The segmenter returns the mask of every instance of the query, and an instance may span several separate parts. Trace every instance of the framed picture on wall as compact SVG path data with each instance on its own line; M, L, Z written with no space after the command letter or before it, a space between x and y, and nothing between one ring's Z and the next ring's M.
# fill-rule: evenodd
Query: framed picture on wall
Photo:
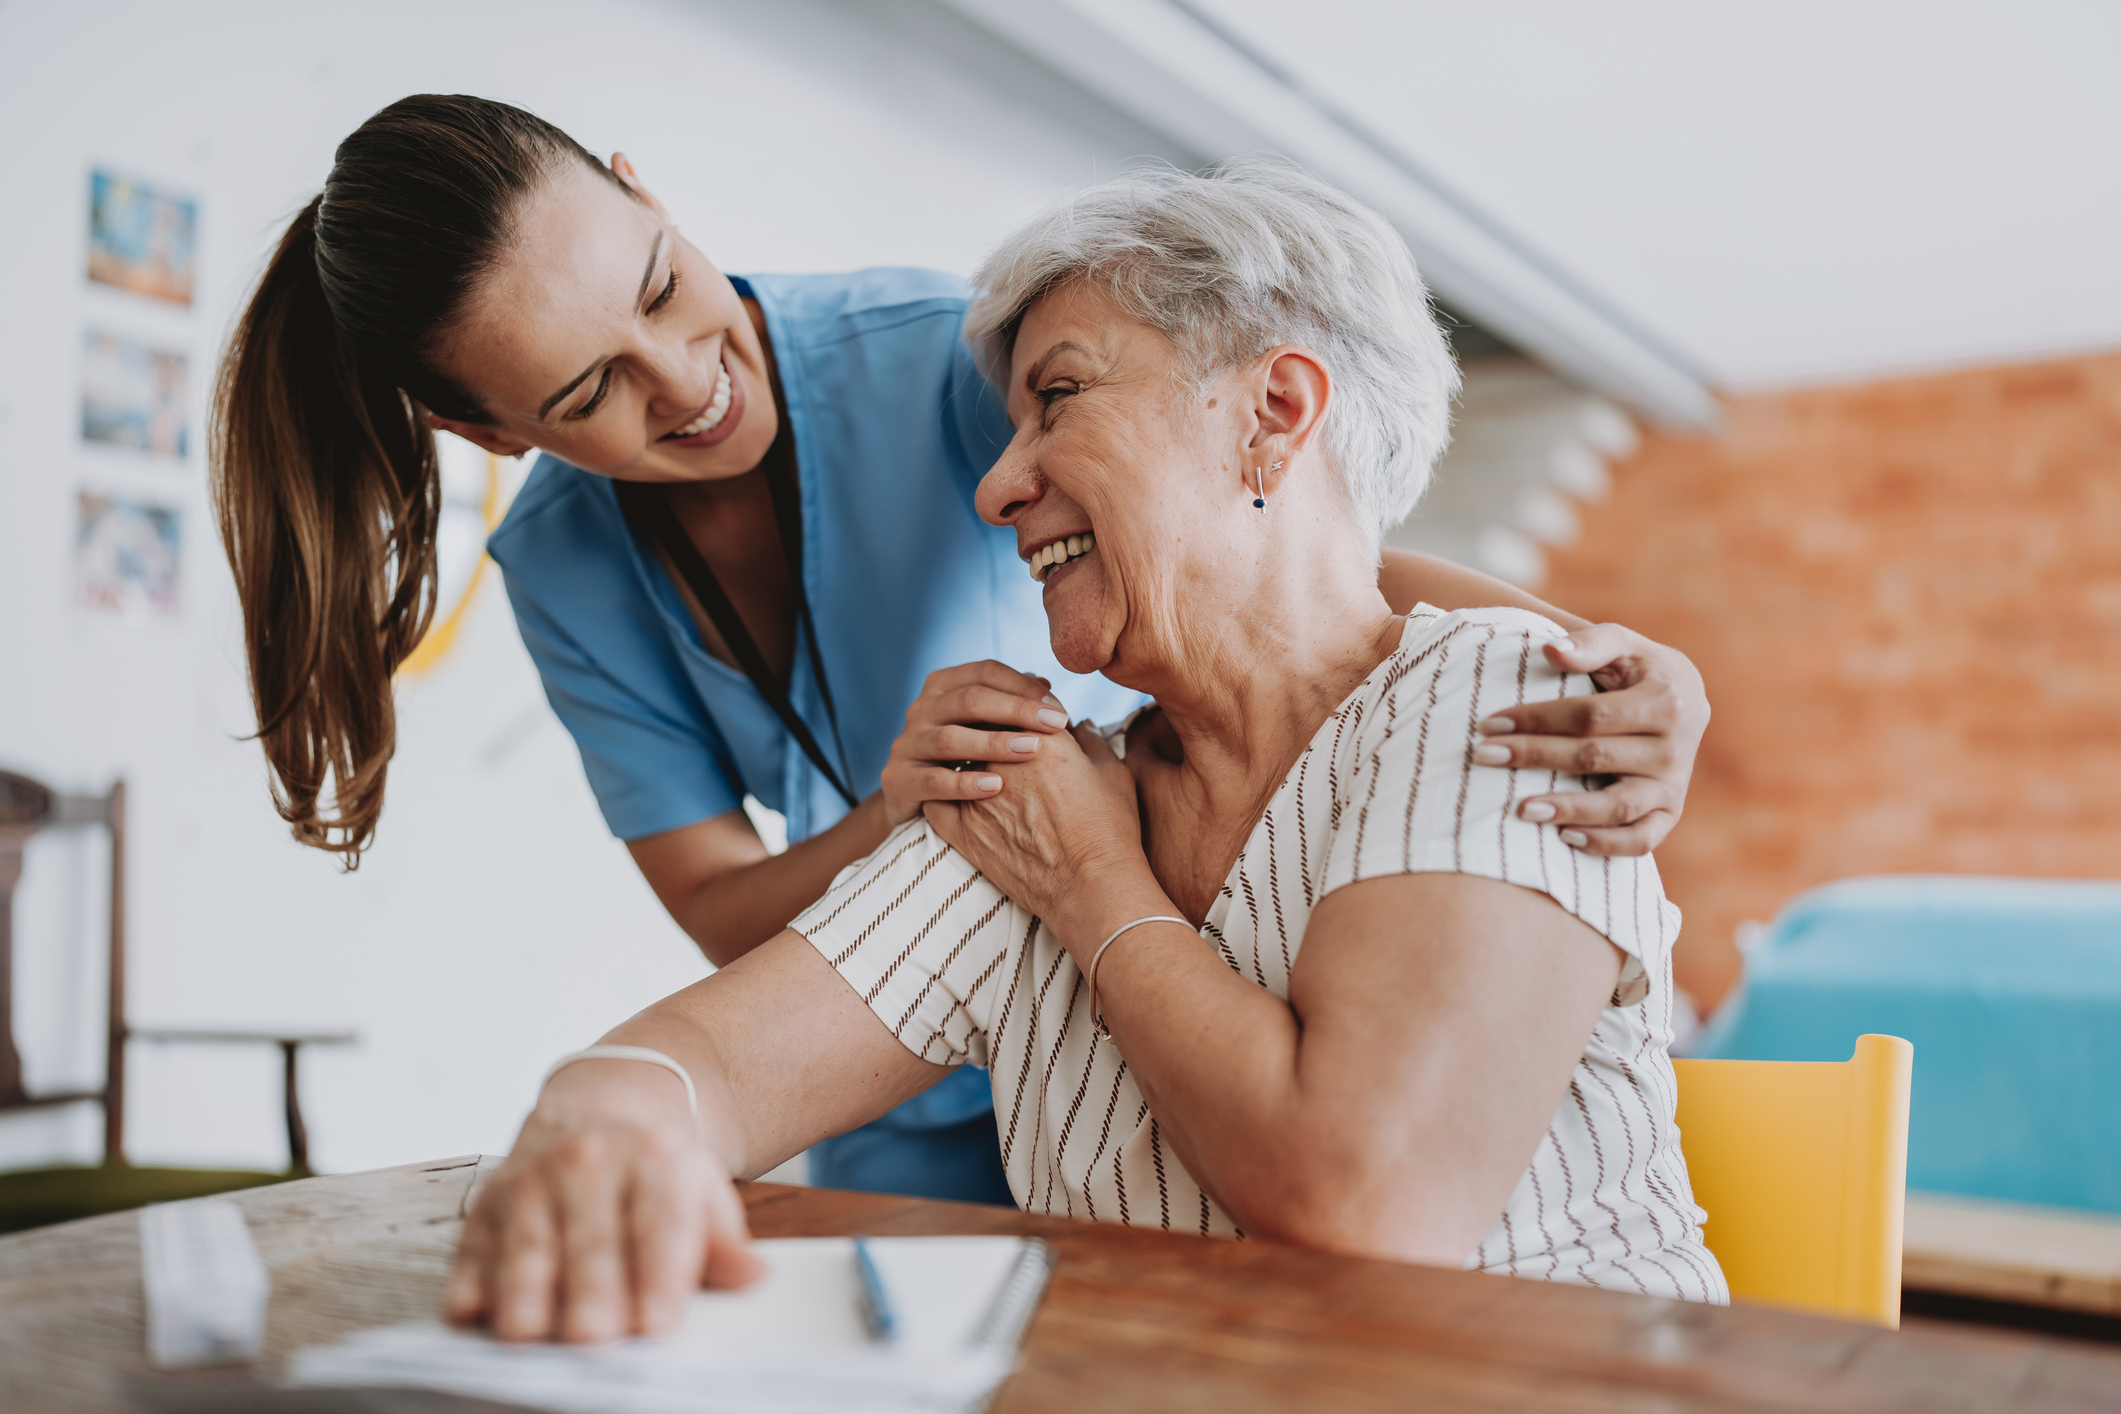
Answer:
M89 279L147 297L187 306L192 303L195 272L196 201L102 169L90 173Z
M173 615L177 612L181 553L181 520L178 508L84 490L79 497L80 515L75 554L78 602L85 608L109 612Z
M188 364L184 354L146 346L125 335L91 328L84 331L81 434L84 440L175 458L183 458L188 450Z

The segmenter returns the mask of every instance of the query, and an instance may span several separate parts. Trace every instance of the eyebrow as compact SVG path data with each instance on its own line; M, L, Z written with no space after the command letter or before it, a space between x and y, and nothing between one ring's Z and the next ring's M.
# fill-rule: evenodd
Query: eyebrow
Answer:
M538 411L538 421L543 422L553 407L571 394L607 360L608 356L601 355L585 369L544 401ZM655 272L665 233L659 228L652 243L636 295L635 308L639 308Z
M659 228L651 247L636 296L634 307L638 308L645 297L656 268L658 257L665 233Z
M1027 391L1036 392L1036 385L1048 364L1060 354L1070 351L1087 354L1087 350L1072 341L1063 341L1050 347L1042 353L1036 362L1027 370L1024 381Z

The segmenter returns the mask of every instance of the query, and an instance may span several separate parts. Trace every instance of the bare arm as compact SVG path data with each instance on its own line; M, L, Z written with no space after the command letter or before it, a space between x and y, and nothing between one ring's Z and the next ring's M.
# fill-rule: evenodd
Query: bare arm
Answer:
M833 827L771 856L742 810L628 842L628 849L659 900L713 964L722 967L773 937L822 893L840 870L870 853L928 800L978 800L1000 791L1000 777L979 770L953 771L945 762L1021 762L1034 758L1040 741L1067 726L1044 680L987 660L931 673L883 772L882 789L868 797Z
M872 851L890 831L883 823L882 795L872 794L833 827L772 856L743 811L734 811L670 831L626 842L630 854L665 908L715 965L726 966L770 938L823 892L839 869Z
M1599 696L1528 705L1480 724L1488 739L1475 750L1480 765L1612 777L1610 783L1595 791L1531 796L1517 806L1522 819L1556 824L1569 845L1597 856L1645 855L1662 843L1682 815L1694 761L1711 715L1702 677L1687 655L1616 624L1594 625L1499 580L1433 556L1389 548L1384 551L1378 586L1395 613L1404 614L1421 601L1446 610L1484 606L1507 606L1535 611L1570 630L1568 644L1545 647L1546 657L1565 670L1592 676L1604 690Z
M1496 606L1523 608L1543 615L1571 631L1589 628L1591 624L1504 581L1435 556L1387 546L1383 551L1378 580L1380 590L1395 614L1406 614L1415 604L1425 602L1444 610Z
M482 1190L465 1227L446 1301L451 1320L488 1323L504 1339L594 1341L673 1328L698 1286L740 1286L759 1273L731 1177L759 1174L824 1137L866 1123L949 1073L908 1051L805 939L784 931L770 942L613 1029L604 1042L649 1047L676 1059L694 1079L701 1105L695 1122L676 1077L640 1061L588 1060L563 1068L545 1088L503 1167Z
M1157 924L1105 958L1100 977L1104 1014L1145 1096L1188 1170L1247 1233L1314 1246L1456 1267L1480 1243L1530 1163L1619 973L1619 950L1544 896L1493 879L1421 873L1363 881L1330 894L1312 915L1285 1002L1231 971L1189 929Z

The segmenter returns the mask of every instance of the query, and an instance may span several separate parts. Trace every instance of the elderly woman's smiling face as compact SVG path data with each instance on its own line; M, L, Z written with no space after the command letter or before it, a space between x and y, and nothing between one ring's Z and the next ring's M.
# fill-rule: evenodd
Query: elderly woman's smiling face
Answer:
M1006 400L1016 436L978 489L982 517L1017 532L1019 553L1042 583L1055 655L1073 672L1105 670L1178 629L1182 609L1201 610L1216 566L1244 554L1257 530L1238 515L1257 515L1240 491L1250 416L1235 405L1246 400L1218 396L1225 378L1199 389L1180 351L1159 331L1124 314L1102 290L1072 282L1043 296L1025 313L1014 344Z

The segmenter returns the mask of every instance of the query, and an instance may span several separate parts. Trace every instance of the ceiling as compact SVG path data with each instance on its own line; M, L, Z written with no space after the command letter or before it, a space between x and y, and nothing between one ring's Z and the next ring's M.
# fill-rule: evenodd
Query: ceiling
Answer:
M1546 0L1474 5L1412 0L1181 0L1180 8L1224 32L1399 152L1717 385L1738 388L1810 383L2121 346L2121 3L2030 0L1976 4L1884 0L1730 5L1614 0L1591 6Z

